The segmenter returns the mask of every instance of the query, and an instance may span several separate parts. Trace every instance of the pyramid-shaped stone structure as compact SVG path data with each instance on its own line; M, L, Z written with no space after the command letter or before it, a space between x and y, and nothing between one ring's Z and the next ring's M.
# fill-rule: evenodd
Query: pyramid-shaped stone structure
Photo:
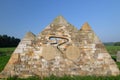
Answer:
M88 23L85 23L79 31L79 35L80 49L81 50L80 54L82 55L81 58L80 62L81 68L83 71L82 75L83 74L94 75L115 75L119 73L119 71L115 63L111 58L110 54L107 51L105 47L100 40L96 35L91 28Z
M102 43L96 35L91 28L88 23L85 23L80 30L78 30L72 25L65 20L62 16L59 16L50 24L40 33L36 36L33 33L29 32L25 35L25 36L21 41L18 46L13 53L9 61L4 69L1 73L0 76L3 77L16 76L21 77L25 77L32 76L36 75L41 77L46 76L54 75L58 76L69 75L94 75L98 76L105 75L103 76L110 75L119 75L119 70L109 54Z

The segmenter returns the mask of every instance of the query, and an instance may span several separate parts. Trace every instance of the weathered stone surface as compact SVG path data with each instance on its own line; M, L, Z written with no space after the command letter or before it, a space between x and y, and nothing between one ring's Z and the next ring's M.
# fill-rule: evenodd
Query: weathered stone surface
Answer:
M23 40L27 39L26 40L28 39L29 40L34 40L36 36L31 32L27 32L26 35L25 35Z
M57 25L68 25L68 22L62 17L64 16L59 16L56 18L55 19L52 23L52 24Z
M116 57L117 55L117 62L120 62L120 51L118 51Z
M80 52L79 48L74 46L71 46L67 48L66 53L66 57L71 60L73 60L73 61L78 59L80 56Z
M82 26L81 30L84 31L91 31L91 29L88 23L87 22Z
M0 76L1 78L6 77L12 76L25 77L37 75L41 77L46 76L54 75L58 76L69 75L94 75L99 76L104 75L102 76L111 75L119 75L119 70L109 54L102 43L96 35L91 28L88 23L85 23L80 30L77 30L74 26L70 24L61 16L59 16L49 25L37 36L30 32L29 31L21 41L16 49L13 53L9 61L4 69L1 73Z
M34 41L36 37L32 32L27 32L26 34L17 47L13 53L22 53L27 50L28 47L31 48L31 46Z
M49 46L44 46L42 52L42 56L47 60L51 60L55 58L55 56L59 55L58 52L57 48L52 47L54 46L47 45Z
M118 75L119 73L119 69L118 69L116 64L115 63L111 58L111 57L105 48L105 47L96 35L92 30L88 24L89 23L85 23L82 27L79 32L79 36L80 40L79 40L81 47L80 45L80 49L82 52L83 53L87 54L85 55L84 55L82 59L86 59L82 61L84 62L80 61L83 63L87 62L85 63L88 65L91 65L84 70L90 69L88 68L91 66L92 71L89 71L88 72L89 75L89 72L91 72L90 74L93 75L93 74L100 75L108 75L109 72L109 75ZM85 68L85 67L83 64L84 68ZM114 68L113 70L111 69ZM112 67L113 66L115 67Z

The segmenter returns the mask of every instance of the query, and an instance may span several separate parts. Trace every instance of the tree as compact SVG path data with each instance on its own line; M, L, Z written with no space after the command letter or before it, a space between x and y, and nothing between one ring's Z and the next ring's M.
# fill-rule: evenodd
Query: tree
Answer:
M114 46L120 46L120 42L116 42L115 41Z
M16 47L20 41L20 39L16 38L12 36L13 37L6 35L0 35L0 47Z

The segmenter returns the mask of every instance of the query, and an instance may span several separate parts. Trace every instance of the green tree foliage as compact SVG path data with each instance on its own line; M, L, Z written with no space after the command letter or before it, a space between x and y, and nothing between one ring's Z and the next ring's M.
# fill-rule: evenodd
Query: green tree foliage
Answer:
M120 42L116 42L115 41L114 46L120 46Z
M20 41L21 40L12 36L13 37L11 37L7 35L0 35L0 47L16 47Z

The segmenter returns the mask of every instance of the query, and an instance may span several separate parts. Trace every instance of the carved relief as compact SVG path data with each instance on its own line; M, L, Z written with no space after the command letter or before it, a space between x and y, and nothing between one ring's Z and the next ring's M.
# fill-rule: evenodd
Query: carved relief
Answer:
M67 48L66 53L66 57L71 60L75 61L76 60L80 57L80 52L79 48L74 46L71 46Z

